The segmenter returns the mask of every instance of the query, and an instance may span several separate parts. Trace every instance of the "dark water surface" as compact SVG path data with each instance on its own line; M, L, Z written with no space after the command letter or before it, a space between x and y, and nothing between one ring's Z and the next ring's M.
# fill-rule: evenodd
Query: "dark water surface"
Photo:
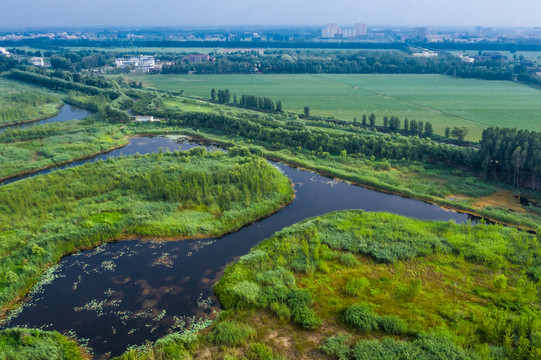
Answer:
M45 119L13 125L2 127L0 127L0 133L4 132L7 129L22 129L30 127L41 124L60 122L71 120L80 120L89 116L93 114L83 109L78 108L74 106L68 105L63 105L59 110L58 114L54 116Z
M32 293L28 302L3 325L4 327L23 326L54 330L74 336L92 348L97 358L105 354L120 355L131 345L141 345L147 340L153 341L173 331L202 327L208 324L214 308L219 305L212 292L212 287L226 265L248 252L251 247L283 228L307 218L337 210L360 209L371 211L385 211L420 219L465 222L469 220L469 215L445 210L437 206L348 184L284 165L270 162L294 182L296 198L293 203L273 215L245 227L239 231L217 239L189 240L172 242L128 240L108 244L64 258L57 267L50 270ZM177 137L140 137L131 139L127 147L70 166L115 156L155 152L160 148L186 149L200 145Z

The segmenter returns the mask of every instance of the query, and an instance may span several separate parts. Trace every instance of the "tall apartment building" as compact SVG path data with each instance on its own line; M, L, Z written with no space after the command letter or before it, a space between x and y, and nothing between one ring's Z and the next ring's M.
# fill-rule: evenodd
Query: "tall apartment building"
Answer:
M322 29L322 38L333 38L337 35L342 33L342 32L339 26L336 23L326 24L326 28Z
M425 40L427 37L428 31L427 27L418 27L414 28L413 36L414 38L418 38L421 40Z

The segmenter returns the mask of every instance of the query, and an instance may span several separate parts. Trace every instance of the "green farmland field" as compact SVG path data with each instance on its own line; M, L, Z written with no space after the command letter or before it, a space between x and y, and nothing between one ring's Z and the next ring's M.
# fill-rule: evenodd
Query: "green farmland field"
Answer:
M356 117L360 120L363 114L375 113L377 117L377 124L381 125L383 116L396 116L423 121L429 121L434 125L435 133L442 134L447 126L467 126L470 130L467 140L479 140L483 129L489 126L512 127L541 131L541 91L524 85L511 82L453 78L440 75L370 75L300 74L298 75L168 75L134 76L147 86L167 90L184 90L184 94L209 98L211 88L222 89L230 89L231 93L236 95L247 94L270 97L283 102L284 109L301 113L304 106L309 105L312 115L333 116L340 119L351 120Z

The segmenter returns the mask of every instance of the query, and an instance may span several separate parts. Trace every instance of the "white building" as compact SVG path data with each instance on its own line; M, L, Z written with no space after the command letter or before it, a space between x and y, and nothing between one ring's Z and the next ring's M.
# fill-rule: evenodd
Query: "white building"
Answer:
M142 122L158 122L161 120L152 116L135 116L134 119L135 121Z
M10 54L5 48L1 47L0 48L0 56L4 56L9 57L10 55Z
M424 50L421 52L416 52L412 54L415 57L423 57L427 58L432 57L437 57L438 55L439 54L433 51L428 50Z
M342 32L339 26L336 23L326 24L326 28L322 29L322 38L334 38L337 34L341 34Z
M321 37L324 38L337 38L335 37L351 38L359 36L365 36L367 33L367 25L364 23L356 23L353 28L341 29L336 23L326 24L326 28L322 29L322 33Z
M115 59L115 63L118 68L125 68L129 66L133 66L137 72L148 72L156 68L155 60L153 56L138 56L140 57L120 58Z
M32 65L40 67L44 67L45 66L44 61L42 57L33 57L28 61L30 61Z

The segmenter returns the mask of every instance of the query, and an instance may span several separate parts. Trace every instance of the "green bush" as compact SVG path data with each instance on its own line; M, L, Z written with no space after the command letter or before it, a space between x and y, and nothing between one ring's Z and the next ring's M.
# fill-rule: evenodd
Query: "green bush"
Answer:
M194 349L198 338L196 334L189 332L183 333L174 333L166 336L157 340L155 344L155 353L159 354L161 358L172 359L178 359L182 358L187 355L189 351Z
M64 360L69 360L84 359L75 341L69 340L57 332L49 332L33 329L13 328L0 331L0 359L19 360L48 360L53 359Z
M353 305L345 310L344 314L344 318L347 324L363 332L370 332L378 329L379 325L379 316L372 311L371 309L364 305Z
M260 292L259 297L257 301L260 307L264 307L274 302L285 302L289 298L290 290L286 287L282 285L278 286L273 286L265 288L264 290Z
M249 306L255 304L258 298L260 291L260 287L256 283L249 281L243 281L233 286L232 291L237 297L237 306L240 307Z
M379 329L388 334L394 335L398 335L405 334L407 330L407 325L405 321L401 319L394 316L386 315L388 316L379 316L378 321Z
M502 290L506 288L507 286L507 279L504 274L499 274L501 275L498 275L494 278L493 283L494 288L498 290Z
M391 359L410 360L422 359L425 360L433 359L444 360L449 358L441 358L423 357L423 352L419 349L410 343L388 339L384 339L383 341L373 340L362 340L358 342L351 351L351 355L354 360Z
M340 360L348 360L350 355L350 347L347 343L349 336L345 335L331 337L326 339L324 344L319 348L326 354L332 356L336 356Z
M287 320L291 318L291 312L289 308L286 304L279 302L272 302L270 305L270 309L282 320Z
M294 322L301 326L303 328L308 330L312 330L317 328L321 324L321 320L315 313L312 309L306 306L298 307L293 310L293 318Z
M360 277L362 278L355 278L348 281L344 287L344 291L349 295L353 296L357 296L361 295L363 291L369 284L369 280L364 277Z
M252 343L249 348L246 354L247 359L250 360L273 360L274 357L273 352L269 347L264 344L260 343Z
M227 347L231 347L240 345L244 344L256 334L255 330L248 326L243 324L237 324L229 321L225 321L216 325L216 326L211 334L211 339L214 344Z
M296 284L294 276L290 272L283 268L280 268L276 270L267 271L256 276L256 281L262 285L270 286L274 286L281 285L291 288L295 286Z
M340 256L340 262L347 266L354 267L352 266L356 266L360 263L359 262L354 254L350 253L346 253Z

